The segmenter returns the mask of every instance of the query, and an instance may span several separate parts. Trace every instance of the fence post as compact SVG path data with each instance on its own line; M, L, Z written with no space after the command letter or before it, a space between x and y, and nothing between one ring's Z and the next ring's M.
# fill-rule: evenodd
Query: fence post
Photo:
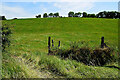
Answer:
M54 41L52 39L52 47L54 47Z
M104 48L104 37L102 37L101 40L101 48Z
M59 40L58 49L60 46L60 42Z
M48 55L51 51L50 45L51 47L50 42L51 37L48 37Z

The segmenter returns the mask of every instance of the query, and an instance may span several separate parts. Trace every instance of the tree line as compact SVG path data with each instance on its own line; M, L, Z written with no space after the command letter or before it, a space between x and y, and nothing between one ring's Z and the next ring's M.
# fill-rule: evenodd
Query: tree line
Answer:
M120 19L120 12L114 11L104 11L100 12L97 14L89 14L86 12L82 12L84 13L78 12L76 13L72 11L71 10L68 14L68 17L80 17L93 18L109 18L116 19ZM60 16L58 12L54 13L48 13L50 14L45 13L43 14L43 18L54 17L63 17L61 16ZM0 16L0 20L6 20L5 16ZM34 17L38 18L41 18L41 14L37 15ZM16 19L18 18L13 18Z
M89 14L86 12L80 13L82 12L75 13L72 11L71 10L68 14L68 17L80 17L93 18L109 18L116 19L120 19L120 12L114 11L104 11L100 12L97 14ZM58 15L60 14L58 12L56 13L48 13L50 14L45 13L43 14L43 18L52 17L63 17ZM35 17L37 18L41 18L41 14L40 14Z
M43 14L43 18L52 17L60 17L58 12L56 13L51 13L49 14L45 13ZM41 18L41 14L40 14L35 17L37 18Z

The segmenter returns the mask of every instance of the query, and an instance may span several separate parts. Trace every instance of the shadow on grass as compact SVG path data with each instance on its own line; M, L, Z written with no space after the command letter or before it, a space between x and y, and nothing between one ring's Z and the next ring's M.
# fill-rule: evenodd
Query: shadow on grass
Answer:
M116 68L116 69L120 70L120 68L116 66L103 66L105 67L112 68Z

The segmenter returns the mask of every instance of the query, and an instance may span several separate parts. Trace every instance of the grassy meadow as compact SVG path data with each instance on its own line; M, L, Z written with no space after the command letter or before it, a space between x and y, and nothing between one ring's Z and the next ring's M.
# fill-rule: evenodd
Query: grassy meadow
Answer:
M16 64L17 62L16 56L17 58L19 57L26 60L27 61L32 64L39 69L44 70L42 71L46 70L52 73L58 74L56 75L59 76L70 78L114 78L118 77L118 69L114 68L91 66L87 66L82 63L67 59L66 60L58 58L57 56L47 55L48 53L48 37L51 36L51 37L54 41L54 45L57 46L58 46L58 42L60 39L61 43L61 47L59 48L67 48L69 47L71 42L85 41L85 42L89 43L86 45L92 48L99 47L101 43L101 37L104 36L105 38L105 42L109 44L107 45L114 47L115 50L118 51L118 20L116 19L88 18L32 18L28 19L23 19L9 20L3 21L3 23L7 23L12 25L14 26L13 31L13 33L11 37L11 46L9 49L9 50L12 55L12 57L16 59ZM27 75L27 77L30 77L32 75L28 75L30 73L30 69L29 72L26 68L22 68L25 73L24 75ZM106 65L114 65L118 66L116 61L116 63L111 63ZM8 77L10 76L5 76L4 74L4 77ZM38 79L38 76L34 76L32 77L37 77ZM30 62L28 61L31 60ZM17 76L20 77L22 76Z

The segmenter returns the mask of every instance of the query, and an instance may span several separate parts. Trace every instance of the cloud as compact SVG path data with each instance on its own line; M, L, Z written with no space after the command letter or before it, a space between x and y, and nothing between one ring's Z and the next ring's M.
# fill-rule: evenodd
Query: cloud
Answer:
M59 11L61 15L67 16L68 12L70 11L79 12L83 12L91 9L94 5L94 3L92 2L65 2L67 3L63 2L65 3L61 2L58 2L54 3L54 6L60 9L59 10L58 13Z
M2 15L3 15L7 16L5 17L9 19L10 18L16 18L14 17L21 18L25 18L33 16L33 15L29 13L25 10L24 9L24 8L14 6L16 7L13 7L7 6L3 4L2 7L1 9L0 7L1 10L0 11L2 11Z

